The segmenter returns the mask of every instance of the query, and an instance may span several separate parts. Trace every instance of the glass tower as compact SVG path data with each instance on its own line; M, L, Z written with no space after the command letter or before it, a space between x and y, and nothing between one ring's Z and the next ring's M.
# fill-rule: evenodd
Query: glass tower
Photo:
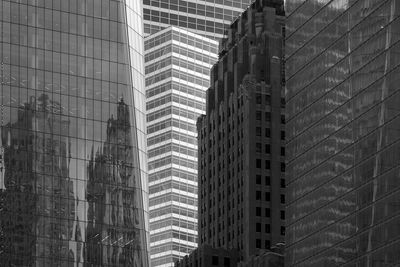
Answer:
M250 4L252 0L143 0L144 6L144 31L145 35L152 34L171 25L187 29L195 33L217 40L224 37L225 31L236 17L242 13Z
M218 42L173 26L169 27L146 38L145 43L146 56L145 61L147 108L147 121L149 169L151 255L152 266L174 266L174 262L192 251L197 245L197 136L196 123L197 117L205 113L205 92L209 86L210 68L217 59Z
M1 63L0 128L0 266L149 266L148 244L147 171L145 127L145 112L142 4L138 1L48 0L12 1L0 0L0 59Z
M395 0L308 0L304 1L286 0L287 22L286 48L287 154L287 209L286 266L350 266L354 267L387 266L398 266L400 262L400 179L400 141L400 89L400 3Z

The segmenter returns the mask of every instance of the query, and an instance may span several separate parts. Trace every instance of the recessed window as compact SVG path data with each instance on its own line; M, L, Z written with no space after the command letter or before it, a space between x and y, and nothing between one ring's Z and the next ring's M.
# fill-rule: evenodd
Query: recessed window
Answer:
M265 137L270 138L271 133L269 128L265 128Z
M261 104L262 98L261 99L261 94L256 94L256 102L257 104Z
M261 120L261 111L256 111L256 120Z
M261 159L256 159L256 168L261 168Z
M256 248L261 248L261 239L256 239Z
M285 227L283 226L281 226L280 230L280 234L283 235L285 235Z
M265 192L265 201L270 201L270 192Z
M256 152L261 153L261 149L262 145L261 143L256 143Z
M280 218L283 220L285 220L285 212L286 211L282 210L280 212Z
M261 128L260 127L256 127L256 136L261 136Z
M281 131L281 140L285 140L285 131Z
M270 122L271 120L271 113L269 112L265 112L265 120L266 122Z
M266 95L265 98L267 106L268 105L272 104L271 103L271 99L270 95Z
M261 200L261 191L256 191L256 200Z
M285 179L281 179L280 182L280 184L281 188L285 188L286 187L285 184Z
M271 184L270 179L271 181L270 176L265 176L265 185L269 186Z
M281 164L281 172L285 172L286 166L286 164L281 162L280 166Z
M270 216L270 208L265 208L265 215L268 219Z
M270 149L271 149L269 144L266 144L265 147L265 152L266 154L270 154Z
M212 256L212 264L218 266L219 263L218 256Z
M281 203L284 204L285 204L285 196L286 195L282 194L280 196Z
M256 207L256 216L261 216L261 207Z
M271 224L265 224L265 233L270 233L271 232L270 225Z
M256 175L256 184L260 185L261 183L261 175Z
M270 169L270 160L265 160L265 169Z
M230 262L230 258L226 257L224 257L224 266L228 267L231 266ZM197 266L196 264L195 266Z
M261 232L261 223L256 223L256 232Z
M281 147L281 156L285 156L285 148L283 147Z

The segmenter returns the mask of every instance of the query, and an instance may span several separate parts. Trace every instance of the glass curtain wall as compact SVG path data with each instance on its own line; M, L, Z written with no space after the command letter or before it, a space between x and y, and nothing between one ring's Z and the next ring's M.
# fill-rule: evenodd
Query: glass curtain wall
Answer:
M287 148L287 174L288 178L287 193L287 256L285 260L287 266L350 266L354 267L387 266L397 266L400 262L400 184L399 179L400 133L400 41L400 3L395 0L286 0L287 22L286 52Z
M1 63L0 126L0 266L148 266L147 187L147 164L146 160L143 39L142 4L138 1L88 0L44 0L12 1L0 0L0 59Z

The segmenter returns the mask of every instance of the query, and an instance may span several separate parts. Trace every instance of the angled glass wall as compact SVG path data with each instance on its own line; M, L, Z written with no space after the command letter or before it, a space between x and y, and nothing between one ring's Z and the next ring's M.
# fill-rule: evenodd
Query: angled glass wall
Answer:
M287 194L288 204L287 209L286 266L344 266L359 267L382 266L398 266L400 262L400 197L399 166L400 98L400 3L395 0L304 0L286 0L287 22L286 52L287 150Z
M145 130L145 112L142 4L138 1L89 0L15 1L1 0L0 5L0 59L1 63L0 128L0 266L148 266L147 173Z

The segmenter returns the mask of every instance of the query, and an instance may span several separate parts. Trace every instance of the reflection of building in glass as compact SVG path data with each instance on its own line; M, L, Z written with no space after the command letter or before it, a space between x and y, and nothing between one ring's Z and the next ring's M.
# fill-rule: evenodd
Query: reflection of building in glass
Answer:
M230 23L253 1L249 0L220 1L208 0L152 0L143 0L144 6L144 33L147 35L155 33L170 26L175 26L186 29L192 32L217 40L225 35L225 28L229 28Z
M121 99L118 105L117 118L110 118L107 123L107 137L101 151L92 152L91 159L88 166L88 173L89 177L87 189L88 213L88 224L86 236L86 263L95 265L126 266L140 266L143 256L139 251L144 248L137 241L140 236L140 224L144 219L135 204L141 197L141 191L139 185L135 184L133 160L134 153L131 141L130 113L129 108Z
M400 233L398 227L400 213L399 196L399 151L400 111L398 107L400 102L399 81L400 45L400 6L398 1L391 0L329 1L288 1L286 2L287 20L286 56L287 104L287 159L288 165L287 250L285 262L287 266L363 266L396 266L400 263L399 254Z
M173 262L186 255L197 246L197 147L196 118L205 111L205 92L209 85L209 78L210 68L217 58L217 42L175 27L171 27L147 37L145 41L146 55L147 131L148 135L150 211L151 245L152 266L166 264L173 266Z
M214 65L211 71L211 85L207 92L207 114L200 117L197 122L199 146L199 245L208 244L216 248L237 249L239 261L248 261L252 255L256 255L276 244L284 241L285 226L285 105L282 86L283 76L283 34L284 24L283 1L270 1L256 0L230 27L228 37L221 42L218 64Z
M43 94L36 100L32 97L29 103L18 109L17 121L3 126L1 138L4 145L5 171L5 182L6 189L1 193L2 201L2 209L0 213L0 220L2 229L0 262L8 266L37 264L41 266L63 264L69 261L73 262L76 255L74 251L69 249L69 241L79 241L75 239L73 223L75 213L74 206L72 182L68 176L70 156L69 151L70 144L68 136L62 136L61 132L68 132L69 122L61 118L61 108L59 103L51 101L47 95Z
M0 266L149 266L148 246L147 167L145 128L145 103L142 12L141 1L63 1L32 1L28 4L23 1L0 1L1 22L0 52L1 71L0 106L1 152L4 182L0 196ZM102 235L99 243L96 234ZM101 220L101 231L98 227ZM125 103L120 102L122 96Z

